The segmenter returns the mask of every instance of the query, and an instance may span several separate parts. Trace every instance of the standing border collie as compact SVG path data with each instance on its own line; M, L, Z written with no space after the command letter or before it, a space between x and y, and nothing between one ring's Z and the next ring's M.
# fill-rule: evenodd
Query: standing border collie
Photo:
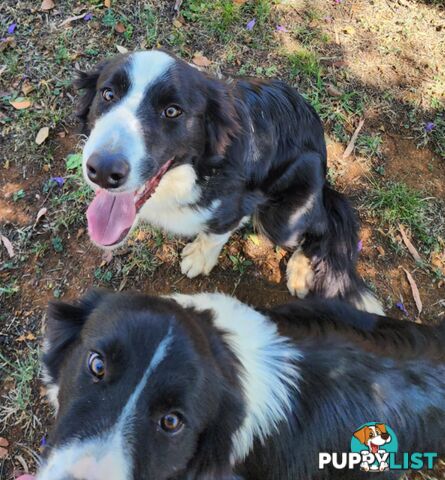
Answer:
M84 147L83 162L85 178L96 191L96 196L87 213L90 237L100 247L114 247L122 243L140 219L171 233L196 238L183 249L181 271L190 278L209 273L216 264L221 250L233 232L249 218L253 218L256 227L274 243L294 251L287 265L287 284L291 293L302 298L310 292L327 298L336 297L344 298L362 309L382 313L382 307L366 288L356 272L358 229L355 213L346 199L330 187L326 179L326 149L322 125L314 109L291 87L277 80L240 79L226 82L212 78L172 55L162 51L144 51L118 56L88 73L80 73L76 87L85 90L78 113L90 135Z
M399 439L399 452L445 452L445 326L429 327L367 314L339 301L299 301L266 311L258 311L230 297L220 294L174 295L168 298L97 291L89 294L76 304L54 303L49 310L44 361L50 396L58 411L45 460L37 480L232 480L236 478L247 480L369 480L369 473L360 472L359 464L352 470L319 469L319 452L349 452L352 435L364 423L376 421L390 425ZM396 478L402 473L393 471L371 476L388 479Z

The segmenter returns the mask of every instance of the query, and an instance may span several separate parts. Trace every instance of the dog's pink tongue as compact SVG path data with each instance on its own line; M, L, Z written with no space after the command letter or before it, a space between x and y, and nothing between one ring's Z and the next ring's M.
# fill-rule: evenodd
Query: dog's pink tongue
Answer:
M92 202L87 211L87 217L89 234L92 240L102 246L110 246L115 244L120 241L132 226L136 216L136 210L133 192L116 194L112 194L105 190L100 190Z

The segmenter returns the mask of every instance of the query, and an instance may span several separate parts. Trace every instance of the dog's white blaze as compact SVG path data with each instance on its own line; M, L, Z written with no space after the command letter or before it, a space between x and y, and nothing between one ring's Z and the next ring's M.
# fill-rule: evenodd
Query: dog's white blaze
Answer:
M234 298L218 293L204 293L195 295L185 295L177 294L170 296L184 307L193 307L199 310L212 310L215 315L214 322L217 327L227 332L226 341L239 360L243 368L240 378L245 398L246 412L245 419L233 438L232 459L234 463L243 460L251 450L255 437L262 442L277 429L279 423L286 420L292 410L291 399L299 387L300 372L297 364L302 358L301 352L293 346L289 338L279 335L276 325L265 316Z
M68 444L54 450L50 455L47 462L37 476L37 480L63 480L67 477L79 480L127 480L132 477L132 458L130 449L131 443L131 432L135 419L137 403L151 375L167 355L169 347L173 341L172 326L159 344L152 358L141 379L125 405L116 423L109 433L86 440L74 440Z
M130 174L125 187L125 191L137 189L142 183L140 178L141 162L147 155L143 134L143 128L137 116L137 112L150 86L166 73L174 62L173 58L164 52L156 51L147 51L130 54L128 70L131 86L129 90L122 99L108 112L97 120L83 150L83 167L85 179L94 189L98 187L87 179L86 163L91 154L105 149L111 152L117 148L130 161Z

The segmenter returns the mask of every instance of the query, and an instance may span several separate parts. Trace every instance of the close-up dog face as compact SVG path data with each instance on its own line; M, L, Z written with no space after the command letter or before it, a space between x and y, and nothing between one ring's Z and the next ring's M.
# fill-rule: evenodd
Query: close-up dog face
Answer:
M191 314L171 300L132 295L113 296L102 292L93 292L76 305L57 303L50 308L46 337L45 372L52 391L56 390L58 409L54 430L50 437L47 458L38 477L42 480L82 479L87 480L146 480L231 478L230 439L242 419L243 410L229 383L237 381L235 374L223 375L209 353L211 348L204 332L192 325L195 313Z
M86 180L96 191L96 197L87 213L92 240L102 246L111 246L121 243L135 222L138 211L154 192L159 182L168 170L184 164L191 164L197 157L221 155L237 128L236 115L230 94L222 82L211 79L182 60L162 51L147 51L117 56L87 73L81 73L75 85L85 93L80 101L78 115L84 122L89 135L83 154L83 169Z

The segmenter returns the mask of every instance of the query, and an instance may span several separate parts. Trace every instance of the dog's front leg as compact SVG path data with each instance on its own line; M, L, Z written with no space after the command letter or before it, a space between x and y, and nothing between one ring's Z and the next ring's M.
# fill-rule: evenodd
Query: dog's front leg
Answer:
M201 274L208 275L213 268L217 263L219 255L223 247L228 240L232 232L231 231L223 234L203 233L198 234L194 241L187 244L184 248L181 254L182 258L181 265L181 272L191 279Z

